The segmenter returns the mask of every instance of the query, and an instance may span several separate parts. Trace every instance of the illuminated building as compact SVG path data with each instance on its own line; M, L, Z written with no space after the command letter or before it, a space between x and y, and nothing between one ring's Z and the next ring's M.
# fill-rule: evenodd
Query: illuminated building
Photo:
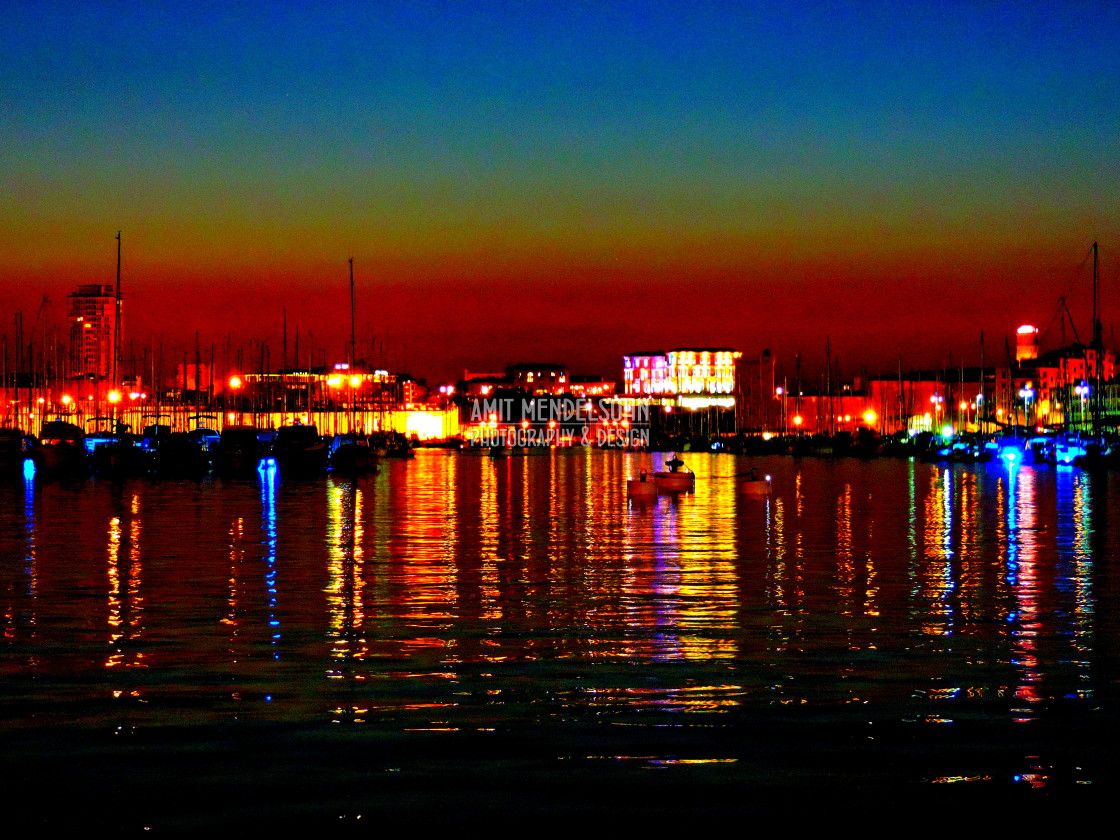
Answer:
M974 430L994 424L996 383L997 371L991 367L980 368L975 366L931 371L912 371L903 375L871 379L867 382L865 406L857 406L850 413L861 416L868 411L874 414L875 422L866 425L884 434L900 432L935 431L948 423L961 430Z
M685 349L668 351L668 376L681 403L687 407L706 407L699 404L708 400L709 404L730 407L734 405L734 394L736 387L736 364L742 354L738 351L723 349Z
M80 285L77 290L68 296L69 304L68 319L70 323L70 373L72 377L90 379L109 379L113 373L114 342L118 308L112 285Z
M624 395L631 397L641 397L674 394L675 390L669 378L668 355L661 352L643 352L623 357L623 377Z
M997 399L1009 421L1018 424L1059 425L1066 422L1067 408L1077 404L1071 416L1076 417L1084 412L1076 388L1087 394L1100 393L1104 384L1112 381L1116 374L1115 355L1102 346L1075 344L1038 354L1036 343L1035 354L1021 358L1016 352L1016 366L999 370L997 377Z
M509 380L504 374L493 372L474 372L466 370L457 390L467 397L492 397L497 391L511 387Z
M584 398L590 398L614 395L616 390L616 382L596 377L571 377L568 387L567 392L574 396Z
M1038 329L1030 325L1023 325L1017 329L1015 361L1019 364L1027 360L1036 359L1038 355Z
M734 408L737 383L737 364L742 355L740 351L723 348L680 348L664 352L634 353L623 358L623 374L624 396L631 398L660 398L660 404L691 409L714 407Z
M465 371L463 380L459 383L458 392L468 397L494 397L498 392L515 390L536 396L557 396L569 394L578 397L597 397L614 395L617 383L598 377L572 377L567 366L549 363L519 363L509 367L504 375L491 372L477 372Z
M290 370L278 373L240 373L225 382L231 397L242 410L279 411L328 411L351 408L363 410L382 410L410 408L426 399L422 387L408 375L390 373L384 370L358 371L341 362L332 369L318 368L311 371ZM203 388L207 383L207 370L204 365L201 372Z

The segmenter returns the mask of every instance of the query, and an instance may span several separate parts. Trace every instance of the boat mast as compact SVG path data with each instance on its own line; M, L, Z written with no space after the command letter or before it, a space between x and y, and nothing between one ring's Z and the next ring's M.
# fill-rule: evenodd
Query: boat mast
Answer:
M1100 392L1104 359L1104 351L1101 324L1098 307L1098 288L1099 284L1098 261L1098 242L1094 241L1092 245L1093 257L1093 316L1092 345L1094 358L1093 383L1090 395L1090 406L1092 426L1094 436L1098 431L1099 414L1102 404Z
M835 435L834 412L834 408L832 396L832 362L830 340L830 336L826 336L826 363L827 367L826 380L826 389L829 409L828 430L831 435Z
M116 234L117 246L116 280L115 293L115 309L113 327L112 355L110 372L111 386L117 388L118 365L121 333L120 324L122 306L121 305L121 230Z
M349 366L352 371L355 363L355 293L353 267L354 259L350 257L349 262L350 302L350 315L351 325Z
M974 415L976 419L976 424L979 431L983 431L983 426L981 421L986 405L985 389L986 383L985 356L985 338L984 331L980 330L980 359L979 392L974 398L976 405L976 409Z
M349 257L350 306L351 326L348 378L354 376L354 370L356 353L355 346L355 296L353 266L353 257ZM350 407L349 426L349 431L353 433L355 422L355 398L353 386L348 390Z
M1099 279L1098 268L1098 244L1095 240L1092 245L1093 257L1093 331L1092 336L1093 347L1099 350L1102 343L1102 335L1101 324L1098 314L1098 283Z

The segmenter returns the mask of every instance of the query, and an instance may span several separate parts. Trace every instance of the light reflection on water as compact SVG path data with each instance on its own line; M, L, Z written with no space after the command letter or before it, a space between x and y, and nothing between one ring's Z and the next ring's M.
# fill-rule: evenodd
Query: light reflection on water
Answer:
M575 732L600 744L578 755L548 748L534 761L636 755L665 768L694 763L761 768L728 738L657 752L657 727L719 727L731 733L801 720L822 734L858 722L925 728L960 723L999 733L1014 756L971 755L958 772L945 772L959 752L938 753L936 735L905 768L909 782L1053 782L1061 773L1039 770L1040 745L1026 732L1101 708L1097 688L1115 672L1115 646L1094 641L1116 636L1114 590L1099 591L1115 535L1101 516L1116 480L1070 468L944 467L893 461L759 459L752 463L775 476L772 498L743 497L734 492L734 475L751 465L728 455L685 454L697 477L695 493L627 500L624 480L662 459L614 452L573 451L495 459L430 451L361 479L286 480L266 469L254 481L50 483L31 476L0 486L6 692L12 728L53 725L117 731L249 721L393 734L470 732L508 738L530 730L562 742ZM1084 756L1073 756L1061 772L1081 784L1108 775ZM805 779L824 769L806 758Z

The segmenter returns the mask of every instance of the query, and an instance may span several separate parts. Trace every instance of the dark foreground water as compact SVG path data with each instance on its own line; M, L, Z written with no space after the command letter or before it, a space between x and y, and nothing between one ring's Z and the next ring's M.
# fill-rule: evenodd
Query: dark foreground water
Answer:
M695 494L642 506L626 500L623 482L650 457L583 450L500 460L430 451L357 481L317 480L58 482L14 479L0 483L1 758L7 825L157 827L281 824L331 829L435 824L540 828L562 819L587 827L688 815L704 827L719 817L769 814L793 824L860 813L863 826L900 809L917 825L947 818L957 804L1007 823L1052 808L1076 817L1115 796L1120 688L1120 585L1116 568L1118 476L1064 468L946 467L895 461L739 459L724 455L685 456L699 476ZM774 496L767 500L737 497L731 476L750 465L774 475Z

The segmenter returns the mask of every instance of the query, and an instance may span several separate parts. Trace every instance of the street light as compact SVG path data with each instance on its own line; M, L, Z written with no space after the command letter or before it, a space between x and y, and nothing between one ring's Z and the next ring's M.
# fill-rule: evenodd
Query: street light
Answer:
M1024 401L1024 425L1030 425L1030 400L1035 396L1035 390L1031 387L1031 383L1028 383L1020 389L1019 394L1020 398Z
M1083 379L1081 383L1074 388L1074 393L1080 398L1080 404L1081 422L1083 428L1085 424L1085 409L1086 401L1091 391L1090 387Z

